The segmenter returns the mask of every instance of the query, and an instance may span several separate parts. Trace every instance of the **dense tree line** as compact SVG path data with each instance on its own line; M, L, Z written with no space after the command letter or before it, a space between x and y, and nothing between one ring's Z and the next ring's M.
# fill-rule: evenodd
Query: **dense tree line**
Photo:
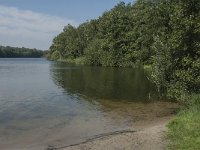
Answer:
M40 50L35 49L31 49L22 47L22 48L15 47L5 46L7 47L3 46L0 46L0 58L38 58L43 56L44 52Z
M76 27L69 25L65 27L62 33L55 37L51 46L48 58L54 60L65 60L69 62L75 62L78 60L85 64L104 66L124 67L135 66L139 64L150 65L152 69L152 79L156 84L160 92L167 91L167 94L171 97L184 100L187 95L200 92L200 0L180 0L176 1L172 0L137 0L134 4L121 2L109 11L105 12L102 16L97 19L88 21Z

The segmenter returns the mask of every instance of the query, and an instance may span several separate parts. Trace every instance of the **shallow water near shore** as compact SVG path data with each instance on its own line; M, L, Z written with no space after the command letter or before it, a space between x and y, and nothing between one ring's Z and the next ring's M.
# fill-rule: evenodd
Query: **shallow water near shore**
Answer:
M165 101L159 101L155 87L148 79L143 69L121 68L111 68L84 66L69 65L65 63L53 62L42 59L0 59L0 149L3 150L44 149L51 145L57 147L68 145L80 142L91 137L99 134L117 131L134 127L135 123L142 120L151 120L157 117L163 117L171 114L176 110L177 105L173 103Z

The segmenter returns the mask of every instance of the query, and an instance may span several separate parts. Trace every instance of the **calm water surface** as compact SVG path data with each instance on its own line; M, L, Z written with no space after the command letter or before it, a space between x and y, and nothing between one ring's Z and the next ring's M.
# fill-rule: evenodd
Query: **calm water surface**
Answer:
M107 68L99 67L77 66L61 63L51 62L44 59L0 59L0 149L4 150L44 149L50 145L59 146L74 144L96 135L129 128L134 126L135 121L151 117L151 115L165 115L162 110L170 110L171 108L166 103L158 102L149 103L149 101L158 99L154 85L150 83L142 69L120 68Z

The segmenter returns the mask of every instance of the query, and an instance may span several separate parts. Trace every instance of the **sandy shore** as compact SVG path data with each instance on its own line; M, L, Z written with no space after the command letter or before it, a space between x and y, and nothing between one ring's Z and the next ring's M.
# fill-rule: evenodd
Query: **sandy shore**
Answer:
M145 121L137 122L136 125L136 131L134 132L129 132L118 134L114 134L101 137L81 144L81 143L74 146L64 147L58 149L65 150L161 150L166 149L166 141L165 137L166 125L170 120L173 116L169 116L167 117L157 118L156 120L152 120L144 122Z

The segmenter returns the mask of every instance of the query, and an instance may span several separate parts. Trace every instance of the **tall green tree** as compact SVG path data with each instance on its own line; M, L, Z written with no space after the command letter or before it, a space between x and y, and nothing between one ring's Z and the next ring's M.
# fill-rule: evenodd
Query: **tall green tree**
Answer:
M121 2L112 9L103 13L103 15L96 19L88 21L76 27L69 25L64 28L63 32L54 38L52 46L50 47L49 58L56 60L58 59L73 60L84 58L84 63L92 65L122 67L136 66L141 64L152 65L152 79L157 86L161 94L166 92L171 98L182 99L181 95L189 95L194 92L200 92L200 10L200 0L181 0L177 1L167 0L137 0L136 2L127 4Z

